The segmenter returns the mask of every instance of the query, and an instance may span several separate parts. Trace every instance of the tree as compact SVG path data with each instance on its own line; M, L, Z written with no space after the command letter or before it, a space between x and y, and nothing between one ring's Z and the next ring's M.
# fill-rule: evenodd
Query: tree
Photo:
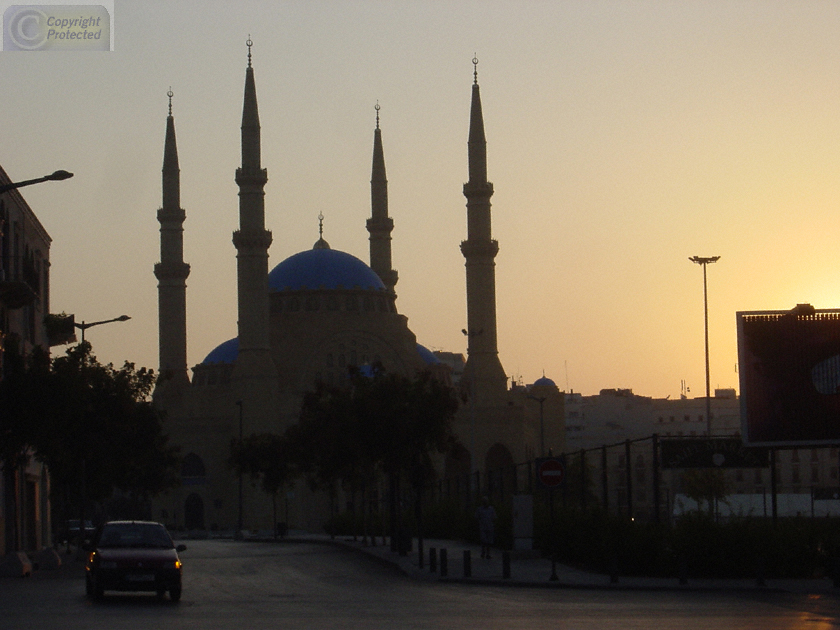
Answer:
M272 497L274 523L277 524L277 495L293 477L294 473L287 455L287 441L279 435L268 433L250 435L241 441L235 439L231 439L231 456L229 462L237 473L247 475L254 481L259 481L262 490ZM275 537L277 533L275 525Z
M339 480L352 492L369 487L382 472L389 477L391 489L392 527L398 522L396 515L400 480L404 474L415 492L415 505L419 512L422 490L433 474L433 453L446 453L455 444L452 423L458 404L454 391L427 372L420 373L414 378L386 372L377 364L369 375L357 370L350 370L348 387L340 388L319 384L316 390L305 396L299 423L287 431L292 458L314 486L333 488Z
M65 356L57 357L50 363L46 354L37 349L30 357L11 356L0 390L4 410L2 428L4 436L11 435L8 450L28 448L49 467L54 493L64 491L65 506L76 494L82 510L84 500L102 501L119 489L139 502L178 484L177 469L179 461L176 448L168 445L161 418L151 404L149 397L155 378L154 372L127 362L120 369L100 364L92 354L89 342L68 348ZM9 457L4 446L4 463Z
M688 497L697 502L699 508L706 501L710 518L714 516L716 501L726 501L726 497L730 494L730 486L723 470L710 468L687 469L682 476L683 490Z

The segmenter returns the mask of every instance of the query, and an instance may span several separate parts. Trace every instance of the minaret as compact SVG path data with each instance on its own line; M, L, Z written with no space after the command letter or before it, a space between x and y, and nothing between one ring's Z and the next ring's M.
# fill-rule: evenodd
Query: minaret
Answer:
M264 186L267 181L267 171L261 167L260 130L254 75L251 63L252 40L247 40L248 52L241 132L241 167L236 170L236 182L239 187L239 209L240 229L233 233L233 242L237 251L238 310L238 328L239 350L232 377L238 384L243 416L246 423L246 432L274 430L276 402L277 370L270 355L269 338L268 252L272 239L271 232L265 229Z
M498 251L498 242L491 238L491 209L490 198L493 193L493 184L487 181L486 144L477 73L478 60L474 58L474 81L472 92L469 138L468 142L469 180L463 188L467 203L468 239L461 243L461 250L466 260L467 310L468 329L464 331L468 338L468 357L461 383L473 384L477 396L484 401L485 397L502 393L506 390L507 378L498 357L496 322L495 277L495 257Z
M156 395L166 392L173 393L188 385L186 346L186 279L190 272L190 266L183 261L183 224L186 212L180 206L180 177L172 103L173 93L170 88L167 94L169 98L169 113L167 120L162 176L162 206L157 213L161 236L160 242L161 260L153 269L158 280L159 302L159 373Z
M398 272L392 268L391 245L391 233L393 229L393 219L388 216L388 205L387 182L379 121L379 113L380 107L378 101L375 107L376 113L376 126L374 134L374 140L371 187L371 202L372 216L367 221L367 229L370 234L370 267L378 275L389 291L393 292L398 279Z

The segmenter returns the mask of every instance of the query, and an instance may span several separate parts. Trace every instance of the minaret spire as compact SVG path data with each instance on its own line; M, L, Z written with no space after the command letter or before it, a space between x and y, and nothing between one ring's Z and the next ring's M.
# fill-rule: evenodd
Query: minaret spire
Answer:
M491 208L490 199L493 193L493 186L487 179L486 141L477 72L478 59L473 57L474 72L468 145L469 181L462 187L467 203L468 237L461 244L461 250L466 260L467 310L468 328L464 331L468 338L468 357L462 382L476 385L474 394L482 398L502 393L506 390L507 378L498 357L496 318L495 279L495 257L498 252L498 242L491 237Z
M393 219L388 216L388 201L387 182L379 119L380 106L378 100L375 106L376 116L376 127L374 133L374 141L371 186L371 204L372 216L367 221L367 229L370 234L370 267L378 275L389 291L393 292L398 279L398 272L392 268L391 243L391 233L393 229Z
M162 206L157 213L161 236L161 261L155 265L154 271L158 280L159 302L159 379L155 394L159 396L165 391L174 393L188 384L186 345L186 281L191 267L183 261L183 224L186 212L180 207L180 175L172 103L173 93L171 87L167 93L169 100L169 114L167 118L162 175Z
M265 229L264 186L267 181L267 171L261 167L260 142L260 129L254 73L251 63L251 47L253 43L249 37L247 41L248 51L241 130L241 167L236 170L236 182L239 187L239 217L240 229L233 233L233 242L237 250L238 316L239 350L233 376L239 386L244 418L249 432L275 430L277 371L270 354L269 334L268 249L272 241L272 233Z

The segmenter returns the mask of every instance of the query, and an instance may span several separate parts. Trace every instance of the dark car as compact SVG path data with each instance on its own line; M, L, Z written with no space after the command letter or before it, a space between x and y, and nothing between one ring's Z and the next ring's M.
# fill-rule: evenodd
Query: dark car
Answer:
M79 519L71 519L66 521L65 525L59 536L61 543L74 542L78 541L80 531L79 523L80 523ZM85 520L84 537L86 541L92 536L95 531L95 528L89 520Z
M168 590L171 601L179 601L182 589L182 566L178 553L186 549L185 545L175 546L165 527L160 523L141 521L113 521L104 524L97 531L92 542L88 547L89 553L86 563L86 591L89 596L99 600L106 590L155 592L162 598Z

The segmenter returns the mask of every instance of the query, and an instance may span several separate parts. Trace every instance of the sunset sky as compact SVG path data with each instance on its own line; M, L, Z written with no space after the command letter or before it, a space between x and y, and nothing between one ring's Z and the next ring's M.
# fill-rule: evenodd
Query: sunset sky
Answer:
M325 240L367 262L374 107L378 99L388 179L398 303L418 341L431 349L465 352L465 270L459 244L466 236L465 183L472 58L477 56L488 148L488 177L493 183L493 234L501 246L496 262L499 353L507 374L530 384L544 373L564 389L593 395L603 388L632 388L637 395L678 397L683 379L696 397L705 389L702 270L689 256L722 256L708 271L712 387L738 387L735 311L791 308L806 301L818 308L840 308L840 45L840 2L740 1L331 1L116 1L114 8L114 52L0 52L0 163L13 180L30 179L62 168L76 177L22 189L25 197L51 236L51 309L89 322L129 314L132 320L91 329L86 335L100 361L157 367L157 283L152 268L160 259L158 221L167 94L171 85L181 171L181 202L186 211L185 260L192 266L187 288L189 366L199 363L218 344L236 335L236 259L230 235L238 224L237 168L247 39L251 35L262 132L262 165L267 168L266 224L273 234L269 268L318 239L318 213L325 214Z

